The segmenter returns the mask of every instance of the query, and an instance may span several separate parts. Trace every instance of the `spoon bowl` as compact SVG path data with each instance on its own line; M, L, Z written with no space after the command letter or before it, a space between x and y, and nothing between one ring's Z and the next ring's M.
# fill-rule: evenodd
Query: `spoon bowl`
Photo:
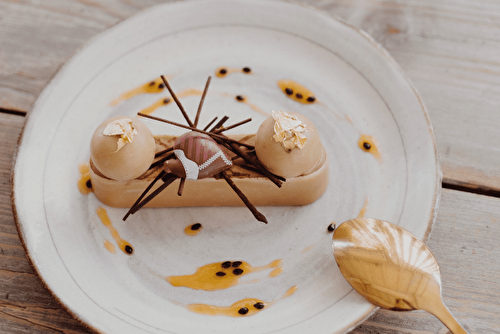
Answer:
M454 334L462 334L466 332L452 315L442 301L440 272L438 263L431 251L423 242L401 227L385 221L367 218L359 218L346 221L338 226L334 232L333 239L333 253L341 273L354 289L370 302L379 307L397 311L424 310L434 315Z

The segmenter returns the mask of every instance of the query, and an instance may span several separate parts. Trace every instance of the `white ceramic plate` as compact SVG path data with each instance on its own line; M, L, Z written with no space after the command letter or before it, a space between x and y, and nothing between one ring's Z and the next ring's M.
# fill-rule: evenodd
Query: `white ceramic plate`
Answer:
M14 205L20 233L30 259L41 278L58 300L77 318L95 330L108 333L338 333L347 331L367 317L375 309L350 288L338 270L331 252L331 233L327 232L327 225L363 215L395 222L424 240L430 231L438 203L441 179L432 127L418 94L389 55L366 34L319 11L282 2L217 0L213 1L188 1L151 8L121 23L95 38L78 52L58 73L39 98L23 132L14 172ZM105 207L92 195L82 195L75 185L80 177L78 166L88 160L90 138L96 126L108 117L119 114L133 115L167 94L143 94L115 105L110 103L124 92L160 76L168 75L174 90L202 89L208 76L214 76L204 107L200 124L205 124L215 115L229 115L231 124L250 116L255 120L238 132L254 132L265 117L246 104L235 100L234 95L245 95L250 103L264 111L280 109L305 113L317 126L330 159L330 178L327 192L316 203L303 207L260 207L270 223L266 226L254 220L246 208L202 208L144 209L123 223L121 219L126 210ZM193 274L199 266L226 260L243 260L254 266L263 266L282 259L281 275L270 275L272 268L244 275L240 284L224 290L206 291L173 286L165 280L167 276ZM208 316L189 311L185 306L196 302L225 307L249 296L274 303L251 316ZM291 79L310 89L317 98L316 103L305 105L288 98L276 85L279 79ZM132 256L121 252L107 227L102 224L95 211L100 206L104 207L118 233L135 248ZM360 149L357 143L362 133L376 138L381 160ZM155 115L183 122L174 104L157 109ZM238 69L250 66L252 74L234 72L221 79L213 75L219 66ZM154 133L180 133L177 128L145 120ZM200 96L190 96L180 99L193 116ZM196 222L203 223L203 230L195 236L186 235L183 228ZM282 298L291 287L296 287L295 294Z

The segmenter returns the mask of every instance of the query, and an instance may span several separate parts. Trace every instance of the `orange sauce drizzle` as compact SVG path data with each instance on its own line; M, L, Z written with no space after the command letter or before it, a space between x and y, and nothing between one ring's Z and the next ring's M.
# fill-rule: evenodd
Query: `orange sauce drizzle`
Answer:
M165 87L162 79L159 77L155 79L121 94L118 98L111 102L111 105L118 105L121 101L129 99L137 95L144 94L155 94L164 91ZM167 80L171 78L166 76Z
M90 169L88 164L83 163L79 165L80 178L77 183L78 188L81 194L86 195L94 191L93 190L91 183L90 173Z
M125 240L121 238L118 232L114 227L105 209L101 207L96 208L96 212L102 223L104 225L108 228L111 234L116 242L118 246L125 254L130 255L133 253L133 248L130 243Z
M256 105L249 102L247 97L242 95L236 95L235 98L237 102L243 103L247 105L253 110L265 116L270 116L270 113L266 112L261 109Z
M166 105L170 104L173 100L169 97L165 98L163 98L158 100L155 102L150 106L140 111L143 113L149 115L151 114L159 108ZM175 94L179 98L190 96L201 96L203 91L195 89L189 88Z
M293 286L282 296L277 300L271 302L267 302L254 298L246 298L238 301L229 306L219 306L204 304L193 304L187 305L187 309L195 313L214 316L229 316L234 317L251 316L267 308L277 302L278 300L286 298L294 294L297 290L297 286Z
M201 290L212 291L224 289L237 285L239 282L240 278L251 273L273 268L277 268L282 266L282 260L276 260L267 265L257 267L253 267L245 261L233 261L229 267L226 266L228 262L220 262L209 264L199 267L195 273L190 275L173 276L169 276L165 278L171 285L178 287L187 287L192 289Z
M111 253L115 254L116 253L116 249L115 247L109 240L105 239L104 241L104 245L107 250Z
M286 96L300 103L307 104L311 104L317 102L317 100L315 96L310 90L296 82L292 80L284 79L277 82L278 86Z
M376 140L373 136L370 136L362 134L358 140L358 144L359 148L366 152L370 153L381 163L382 159L380 152L378 148L378 144Z
M368 198L366 198L364 204L357 217L358 218L362 218L364 217L368 206L368 202L369 202Z
M227 76L228 75L236 72L240 72L246 74L252 73L250 69L246 67L242 68L229 68L224 66L220 66L222 67L218 67L215 71L215 75L219 78L222 78Z
M304 252L304 253L309 251L315 247L316 245L317 244L313 244L303 249L302 252Z
M198 234L202 229L202 227L201 223L199 228L197 228L196 229L196 225L200 223L197 223L190 225L185 228L184 231L185 234L190 236L194 236ZM194 226L195 228L193 228Z

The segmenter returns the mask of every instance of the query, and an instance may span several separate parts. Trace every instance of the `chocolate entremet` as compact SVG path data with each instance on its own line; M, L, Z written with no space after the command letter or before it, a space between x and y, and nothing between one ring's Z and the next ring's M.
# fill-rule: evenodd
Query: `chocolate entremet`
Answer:
M247 168L243 159L236 157L230 150L224 151L233 163L231 167L225 171L253 204L259 206L304 205L312 203L320 197L326 189L328 182L328 161L325 154L325 159L316 169L305 175L287 178L280 188L275 185L257 171L251 168ZM187 180L182 196L178 196L177 192L179 180L174 181L173 185L167 188L149 202L145 207L175 207L198 206L243 206L241 199L237 196L225 180L214 177L209 177L204 179L192 180ZM90 173L95 195L102 203L114 207L130 208L148 185L162 170L161 166L154 167L136 179L128 181L118 181L105 177L90 160ZM178 137L163 135L155 136L156 153L173 146ZM249 135L234 135L229 137L243 143L253 145L255 141L255 134Z

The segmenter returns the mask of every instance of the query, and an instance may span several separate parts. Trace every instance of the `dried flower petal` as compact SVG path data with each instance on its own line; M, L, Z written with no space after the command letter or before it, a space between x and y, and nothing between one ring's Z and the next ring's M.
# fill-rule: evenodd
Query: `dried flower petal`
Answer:
M115 136L119 137L117 141L117 150L114 152L117 152L127 144L132 142L134 135L138 133L136 129L132 125L132 119L123 118L111 122L105 127L103 131L103 135L110 136Z
M273 137L276 142L281 142L284 147L287 151L291 150L297 146L300 150L305 146L307 138L304 133L307 129L306 130L306 125L295 116L290 115L283 111L276 111L272 110L272 115L275 121L274 130L275 134Z

